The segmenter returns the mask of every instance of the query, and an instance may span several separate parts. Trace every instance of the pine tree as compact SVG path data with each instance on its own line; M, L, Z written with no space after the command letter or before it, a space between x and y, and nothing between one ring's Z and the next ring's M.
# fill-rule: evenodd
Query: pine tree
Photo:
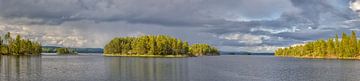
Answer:
M335 49L334 42L332 38L329 38L327 42L327 53L328 55L333 56L335 55Z
M352 31L352 33L351 37L349 41L349 46L350 44L349 48L350 54L353 54L351 55L352 57L355 53L357 57L358 50L357 45L357 39L355 31Z
M343 32L342 34L342 38L340 48L342 53L341 57L345 57L350 56L349 53L350 53L349 50L350 52L349 47L349 38L346 33Z
M336 56L340 56L340 51L341 53L340 49L340 46L339 37L337 33L335 36L335 54Z

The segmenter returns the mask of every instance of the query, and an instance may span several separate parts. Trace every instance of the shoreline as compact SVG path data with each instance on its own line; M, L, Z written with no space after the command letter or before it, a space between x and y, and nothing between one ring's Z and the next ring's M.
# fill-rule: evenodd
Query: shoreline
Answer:
M119 54L103 54L103 56L110 57L153 57L168 58L180 58L191 57L188 55L133 55Z
M287 57L294 58L309 59L326 59L341 60L360 60L360 57L326 57L312 56L278 56L274 55L277 57Z

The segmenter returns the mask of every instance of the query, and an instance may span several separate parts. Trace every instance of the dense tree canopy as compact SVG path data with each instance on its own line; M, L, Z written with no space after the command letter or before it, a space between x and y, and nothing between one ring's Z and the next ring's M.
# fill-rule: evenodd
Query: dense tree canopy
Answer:
M0 37L0 54L5 55L37 55L41 54L42 48L41 49L41 44L37 42L33 42L28 39L22 39L20 35L17 35L15 39L12 38L10 32L9 32L2 37Z
M76 50L72 48L57 48L56 51L57 54L77 54Z
M360 50L359 52L360 46L360 40L357 40L357 37L355 32L353 31L350 37L346 33L342 33L342 37L340 41L339 38L339 37L336 33L335 38L330 38L327 40L320 39L313 42L309 42L303 45L293 46L286 48L281 48L275 51L275 55L278 56L289 56L308 57L358 57L360 54Z
M207 44L194 44L190 46L190 53L196 56L209 55L218 55L219 53L217 49Z
M105 46L104 51L105 54L118 54L137 55L190 55L194 55L191 53L202 54L211 54L207 52L209 52L213 53L217 52L216 48L212 47L209 45L203 44L199 44L204 46L202 47L198 47L198 45L194 46L194 51L190 52L191 47L190 49L188 42L183 41L166 35L158 35L156 36L149 36L133 37L129 37L115 38L112 40ZM200 51L199 52L200 49L204 49Z

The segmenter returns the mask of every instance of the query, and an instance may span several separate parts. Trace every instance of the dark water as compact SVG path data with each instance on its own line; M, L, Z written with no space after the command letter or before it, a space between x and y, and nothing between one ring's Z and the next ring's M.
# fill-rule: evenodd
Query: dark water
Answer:
M279 57L255 55L253 56L242 55L236 56L214 56L190 58L145 58L123 57L103 57L100 55L93 55L67 56L0 56L0 81L360 81L360 61L356 60L333 60L311 59L279 58Z

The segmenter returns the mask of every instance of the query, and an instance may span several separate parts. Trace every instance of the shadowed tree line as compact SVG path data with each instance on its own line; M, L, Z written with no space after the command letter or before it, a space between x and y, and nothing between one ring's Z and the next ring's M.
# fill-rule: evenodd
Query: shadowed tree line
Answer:
M125 37L115 38L112 40L105 46L104 51L105 54L116 54L137 55L187 55L192 56L211 55L218 55L219 53L217 49L207 44L196 44L189 46L188 42L183 41L166 35L159 35L155 36L149 35L150 36L132 37Z
M0 54L5 55L37 55L41 54L42 50L42 47L40 43L39 42L35 42L31 41L28 39L22 39L20 35L17 35L15 39L12 38L10 32L9 32L4 35L5 36L0 37Z
M101 48L69 48L68 46L68 49L72 49L76 51L74 52L81 53L103 53L103 49ZM42 46L42 53L56 53L57 48L66 48L64 47L50 46Z
M335 58L350 57L359 57L360 55L360 40L357 40L357 37L355 32L353 30L350 36L343 32L342 34L342 38L340 40L338 34L335 35L335 38L330 38L327 40L320 39L313 42L309 42L303 45L293 46L285 48L281 48L275 51L275 55L278 56L287 56L306 57L331 57Z

